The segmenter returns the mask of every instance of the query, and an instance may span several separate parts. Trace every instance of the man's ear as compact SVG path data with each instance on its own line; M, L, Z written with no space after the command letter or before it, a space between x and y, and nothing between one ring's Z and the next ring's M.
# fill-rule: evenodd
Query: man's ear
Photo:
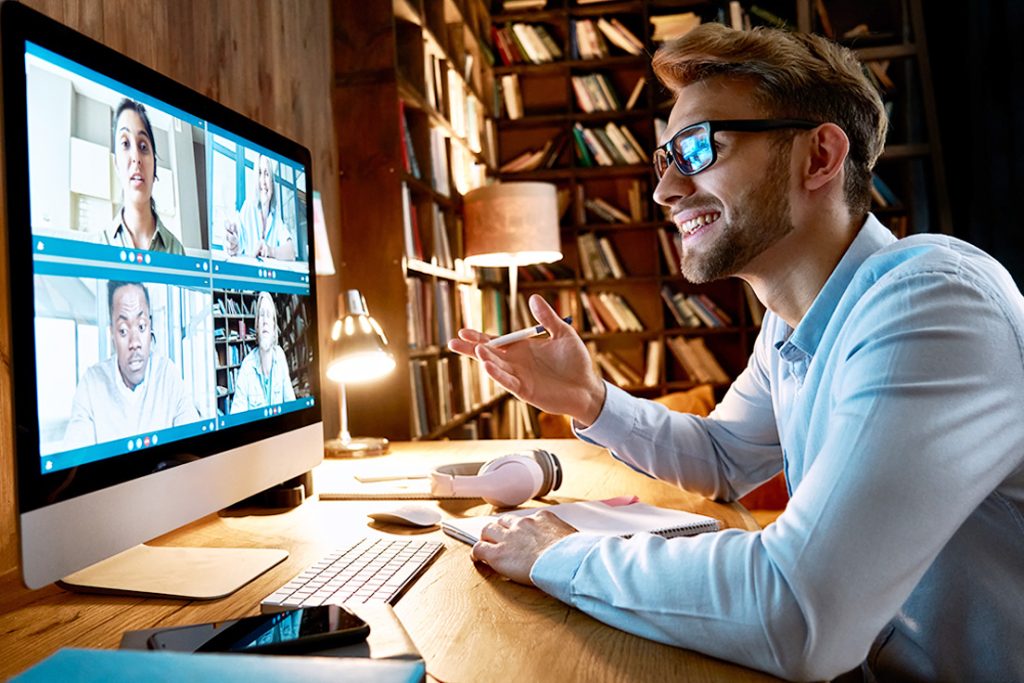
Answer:
M840 175L849 152L849 139L840 127L832 123L825 123L811 131L806 144L806 157L803 172L803 186L810 191L819 190Z

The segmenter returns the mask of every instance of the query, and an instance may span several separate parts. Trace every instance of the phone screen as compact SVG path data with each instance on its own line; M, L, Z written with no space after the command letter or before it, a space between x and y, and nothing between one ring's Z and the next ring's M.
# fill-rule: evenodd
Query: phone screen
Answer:
M221 624L207 624L171 629L153 634L148 641L152 649L179 650L182 643L189 642L188 650L195 652L297 652L324 649L362 641L369 635L369 628L364 621L341 606L325 605L245 618Z

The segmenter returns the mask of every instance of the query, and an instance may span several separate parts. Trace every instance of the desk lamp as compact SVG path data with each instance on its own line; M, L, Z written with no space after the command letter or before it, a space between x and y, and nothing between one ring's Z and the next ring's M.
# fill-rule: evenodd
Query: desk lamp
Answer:
M465 225L465 263L478 267L508 267L510 292L510 328L515 325L517 302L517 275L519 266L558 261L562 258L559 230L559 216L556 186L550 183L532 182L511 182L494 184L473 190L464 197Z
M340 409L341 429L338 437L325 442L325 455L332 457L347 457L387 453L389 445L388 440L382 437L366 437L354 438L348 431L345 385L365 383L383 376L392 371L396 365L393 355L387 351L387 340L379 324L368 313L365 300L357 289L349 289L345 293L346 313L333 324L326 372L327 378L340 384Z

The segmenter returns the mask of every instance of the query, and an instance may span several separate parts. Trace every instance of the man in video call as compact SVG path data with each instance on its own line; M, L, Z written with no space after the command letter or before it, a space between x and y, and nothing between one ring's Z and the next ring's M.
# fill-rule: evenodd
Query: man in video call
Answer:
M101 443L190 423L201 419L192 399L186 390L179 371L170 359L150 352L154 340L149 293L142 283L109 281L107 288L110 317L110 334L116 352L113 356L90 367L80 379L73 401L71 417L65 435L65 448L70 449Z

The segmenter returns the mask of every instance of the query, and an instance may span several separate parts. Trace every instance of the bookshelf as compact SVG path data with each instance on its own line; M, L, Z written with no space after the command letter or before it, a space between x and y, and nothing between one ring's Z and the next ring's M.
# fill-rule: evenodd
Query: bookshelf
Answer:
M214 342L216 359L217 408L220 414L228 414L235 389L235 383L240 365L248 352L257 347L256 328L256 301L257 293L231 290L215 289L213 293Z
M794 30L847 31L864 21L870 28L850 43L865 63L886 61L894 124L878 173L893 194L876 212L900 231L947 230L948 219L918 0L768 0L757 5L704 0L682 3L665 0L547 0L535 8L507 11L499 0L397 0L357 5L337 0L333 4L335 74L333 100L341 170L342 288L359 287L390 339L399 370L373 386L349 387L350 417L356 430L398 438L495 437L526 418L472 365L446 351L445 342L462 324L498 334L533 321L508 319L507 288L500 272L473 271L462 266L462 195L488 179L552 181L560 190L563 261L545 268L531 267L518 271L522 298L539 292L573 320L605 374L631 392L652 397L711 381L719 395L745 366L759 327L761 311L738 280L695 286L682 279L672 261L674 230L650 197L655 183L648 159L673 100L652 75L649 62L659 33L694 20L764 24L780 17ZM703 297L720 315L710 323L691 309ZM693 353L704 349L719 367L694 367Z
M918 232L937 232L953 234L952 216L947 191L930 62L921 0L873 0L869 2L853 2L849 0L797 0L797 24L802 31L812 31L829 37L853 49L880 91L890 115L890 128L886 147L874 173L884 183L873 203L873 211L899 235Z
M218 289L213 289L214 344L216 360L215 371L217 390L217 407L221 414L228 414L235 389L235 384L241 364L246 355L258 346L256 319L259 292ZM312 351L304 334L309 316L306 304L298 295L274 295L278 324L278 342L289 361L289 375L297 396L310 390L309 376Z
M666 120L673 101L650 72L648 55L658 48L657 34L670 26L712 21L746 27L784 22L789 29L829 33L854 49L882 93L893 116L888 144L876 172L884 191L871 209L898 233L951 230L919 1L771 0L764 2L579 2L575 0L549 0L539 8L497 12L492 17L492 36L498 59L493 73L500 95L497 113L499 177L503 180L543 180L556 183L568 204L562 220L563 263L555 269L521 269L520 288L524 295L540 292L564 315L571 313L605 377L637 395L656 396L709 380L720 394L745 366L760 324L761 308L739 280L695 286L682 279L672 261L674 229L650 197L655 181L644 155L659 137L659 123ZM711 323L684 309L704 296L725 315ZM725 374L712 367L693 367L692 351L684 346L706 347ZM636 150L615 141L616 129L637 140ZM631 311L640 324L616 324L614 317ZM557 45L538 57L537 43ZM598 150L586 139L591 133L599 138Z
M351 428L396 439L485 438L505 435L507 396L469 360L446 351L446 342L464 324L498 334L509 331L503 281L500 273L466 268L462 262L462 196L492 175L496 151L493 122L493 81L487 39L491 20L484 0L396 0L390 3L354 3L337 0L333 3L335 77L333 95L340 164L341 231L344 248L340 271L343 287L362 290L370 311L384 329L397 362L396 372L372 385L347 387Z
M492 16L492 38L498 54L494 74L500 93L497 122L499 177L503 180L541 180L556 183L566 205L561 226L563 261L549 268L521 267L519 281L523 298L539 292L563 315L571 314L602 375L632 393L652 397L710 382L720 395L746 364L760 322L752 317L742 284L736 280L695 287L680 277L673 244L675 231L651 198L654 182L648 156L657 138L656 119L667 119L672 100L652 75L649 56L656 48L651 19L681 13L679 6L661 2L604 2L589 4L549 0L541 10L501 12ZM725 314L712 326L699 319L679 321L670 305L674 294L676 299L704 295ZM561 59L532 59L524 42L538 29L557 45ZM688 3L684 10L697 12L704 21L715 19L720 3ZM706 348L715 360L695 367L689 346ZM545 152L537 162L522 170L515 162L530 153ZM636 42L628 38L608 26L623 27Z

